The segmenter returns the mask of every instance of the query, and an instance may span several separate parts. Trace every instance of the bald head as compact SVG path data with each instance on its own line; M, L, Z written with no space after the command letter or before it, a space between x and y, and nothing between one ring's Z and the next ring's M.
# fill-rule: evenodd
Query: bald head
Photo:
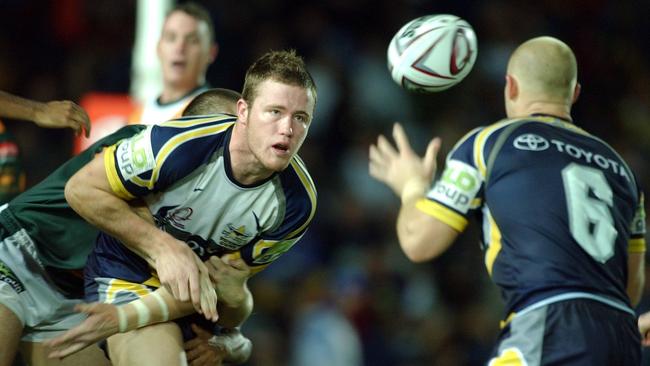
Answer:
M239 98L241 98L241 94L233 90L221 88L213 88L205 91L195 97L186 107L182 113L183 116L191 116L223 113L236 115L237 113L236 105Z
M529 94L556 101L566 101L571 103L575 86L577 81L577 66L575 57L572 51L566 44L559 40L551 37L538 37L525 42L516 49L510 58L507 73L517 79L521 93Z

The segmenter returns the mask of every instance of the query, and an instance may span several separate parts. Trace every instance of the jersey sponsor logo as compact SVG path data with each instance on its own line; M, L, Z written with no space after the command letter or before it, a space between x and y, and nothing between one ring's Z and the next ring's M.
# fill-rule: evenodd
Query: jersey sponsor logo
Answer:
M124 180L128 180L140 174L153 169L155 165L155 159L148 136L151 130L147 129L131 138L121 143L118 147L116 152L119 169Z
M595 165L606 171L610 171L625 178L628 182L632 180L627 171L627 170L623 164L614 160L593 152L553 138L550 142L555 147L557 152L567 154L576 159L582 160L592 165Z
M457 160L448 160L446 168L440 180L438 180L431 191L429 192L428 197L444 204L462 213L467 213L471 205L471 202L481 187L482 179L479 171L470 165Z
M532 151L544 151L550 147L549 141L543 137L532 133L528 133L517 136L513 142L514 147L521 150Z
M0 261L0 281L7 283L12 289L18 293L24 292L25 290L24 285L19 281L17 277L9 267L4 263Z
M184 230L186 221L190 220L193 213L193 209L189 207L184 207L168 211L166 215L166 219L175 226Z

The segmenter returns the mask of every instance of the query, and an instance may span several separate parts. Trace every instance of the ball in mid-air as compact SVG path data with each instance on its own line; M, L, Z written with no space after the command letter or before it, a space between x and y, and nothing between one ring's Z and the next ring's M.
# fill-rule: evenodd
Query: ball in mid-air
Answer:
M445 90L456 84L466 77L474 65L477 55L477 40L474 30L468 22L454 15L444 14L419 17L407 23L395 35L388 46L388 67L394 81L407 90L425 92L435 92Z

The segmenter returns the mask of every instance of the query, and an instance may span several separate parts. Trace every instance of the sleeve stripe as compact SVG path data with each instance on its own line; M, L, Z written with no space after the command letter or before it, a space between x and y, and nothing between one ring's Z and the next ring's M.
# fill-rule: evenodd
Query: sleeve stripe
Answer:
M474 141L474 163L484 180L487 175L487 170L485 156L484 151L486 143L489 138L492 134L500 129L505 127L513 123L521 121L523 119L510 119L497 122L485 128L480 132L477 135Z
M317 196L314 184L306 171L300 164L296 159L292 159L291 164L299 178L306 190L310 200L311 204L311 210L309 216L301 226L295 230L289 233L286 237L287 239L292 238L297 235L302 233L311 221L315 213L316 209L317 200L316 198Z
M234 123L225 123L214 126L210 126L196 129L179 134L175 136L165 143L159 151L156 157L156 163L150 179L147 185L147 189L152 189L157 181L159 176L161 167L163 166L166 160L174 150L186 142L194 139L220 133L230 127Z
M637 239L633 239L629 240L628 245L628 252L633 253L642 253L646 252L646 245L645 238L641 238Z
M423 198L416 202L416 208L426 214L435 218L448 225L458 232L462 232L464 230L468 223L467 219L454 211L436 202Z
M234 119L234 117L229 115L225 115L217 117L213 116L201 118L183 119L179 120L175 119L164 122L159 125L162 127L177 127L184 128L196 126L209 123L211 124L218 123L223 123L232 122Z
M120 197L129 200L135 198L124 186L119 176L115 162L115 155L116 145L112 145L105 149L104 154L104 159L105 171L112 191Z

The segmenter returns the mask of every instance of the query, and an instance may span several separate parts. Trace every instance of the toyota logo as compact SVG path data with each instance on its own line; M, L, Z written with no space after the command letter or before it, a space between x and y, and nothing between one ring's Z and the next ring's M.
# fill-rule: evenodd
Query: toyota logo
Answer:
M548 149L550 145L548 141L544 138L538 135L529 133L516 137L513 143L514 147L521 150L534 151L542 151Z

